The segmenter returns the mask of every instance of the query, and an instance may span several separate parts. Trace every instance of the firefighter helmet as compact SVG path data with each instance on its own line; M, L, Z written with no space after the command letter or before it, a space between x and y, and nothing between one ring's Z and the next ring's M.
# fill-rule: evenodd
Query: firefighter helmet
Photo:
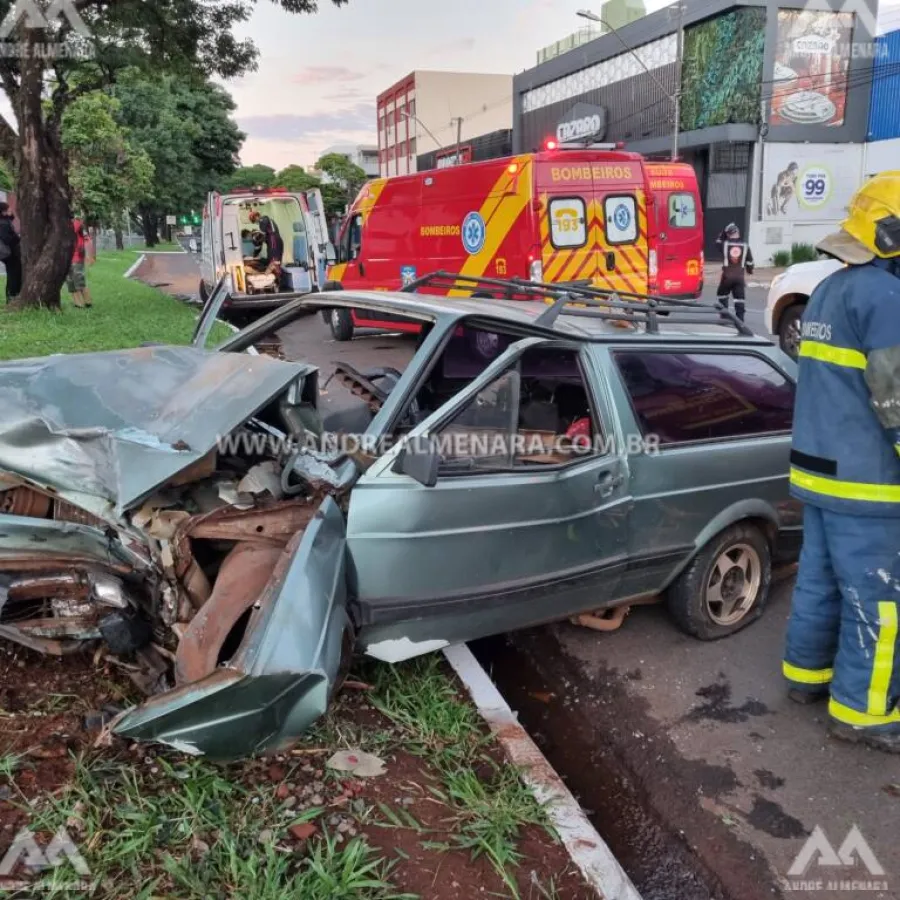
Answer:
M818 246L821 251L851 265L862 265L870 262L875 258L889 258L900 257L900 170L881 172L872 177L857 192L849 204L849 214L842 224L841 230L824 239Z

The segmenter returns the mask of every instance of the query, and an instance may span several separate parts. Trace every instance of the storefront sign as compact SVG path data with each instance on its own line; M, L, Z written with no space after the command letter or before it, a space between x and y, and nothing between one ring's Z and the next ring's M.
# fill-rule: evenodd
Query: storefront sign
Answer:
M582 103L578 103L567 115L566 119L558 124L556 134L557 140L561 143L580 141L591 139L602 139L605 135L607 124L607 112L605 108Z

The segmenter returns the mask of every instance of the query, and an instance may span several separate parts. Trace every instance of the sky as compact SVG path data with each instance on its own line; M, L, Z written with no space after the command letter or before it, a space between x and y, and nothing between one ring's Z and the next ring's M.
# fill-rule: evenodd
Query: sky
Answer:
M456 0L437 3L432 0L352 0L338 9L328 0L319 0L319 12L310 16L291 15L262 0L244 35L252 37L261 52L258 72L224 84L238 104L237 121L248 136L241 155L243 165L265 164L277 169L295 163L309 168L329 145L340 143L377 143L375 103L378 94L415 69L427 69L514 74L535 65L537 50L589 24L576 16L576 10L588 7L599 11L600 0ZM648 12L666 5L672 0L648 0Z

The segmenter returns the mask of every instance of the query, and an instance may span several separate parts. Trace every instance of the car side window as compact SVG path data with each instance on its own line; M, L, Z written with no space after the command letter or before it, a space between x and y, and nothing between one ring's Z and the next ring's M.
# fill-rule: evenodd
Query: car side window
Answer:
M789 433L792 427L795 384L765 357L749 353L686 352L658 352L648 351L615 352L614 358L623 380L644 438L658 441L661 446Z
M689 193L672 193L669 198L669 226L675 228L694 228L697 224L697 211L695 197Z
M562 466L602 453L599 424L576 350L537 347L525 352L518 362L472 398L438 433L442 475L481 471L503 471Z

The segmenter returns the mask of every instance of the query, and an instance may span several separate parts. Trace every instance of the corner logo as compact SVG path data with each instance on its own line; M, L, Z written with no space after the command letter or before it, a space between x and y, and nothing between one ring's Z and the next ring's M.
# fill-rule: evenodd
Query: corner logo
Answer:
M58 831L43 851L31 831L25 828L19 831L0 863L0 877L7 877L11 875L19 863L31 871L36 872L58 867L67 859L75 872L82 876L90 876L90 870L74 843L63 827Z
M24 18L24 29L50 29L55 21L60 18L66 20L74 31L83 36L90 36L90 30L77 9L75 0L51 0L45 9L35 0L16 0L0 24L0 39L8 38Z
M803 5L802 11L817 19L837 13L850 14L855 16L854 26L854 41L858 38L860 28L866 31L872 40L877 33L877 11L870 4L869 0L841 0L837 8L823 9L819 0L809 0ZM871 0L874 7L876 0Z
M486 226L483 217L477 212L472 211L466 216L462 224L461 233L462 240L464 247L468 254L472 255L476 255L482 251L484 247L486 239Z
M785 888L794 891L838 891L845 890L878 892L888 890L887 883L884 879L885 871L858 827L853 825L843 842L836 851L821 826L816 826L788 871ZM858 874L864 870L872 880L860 879Z

